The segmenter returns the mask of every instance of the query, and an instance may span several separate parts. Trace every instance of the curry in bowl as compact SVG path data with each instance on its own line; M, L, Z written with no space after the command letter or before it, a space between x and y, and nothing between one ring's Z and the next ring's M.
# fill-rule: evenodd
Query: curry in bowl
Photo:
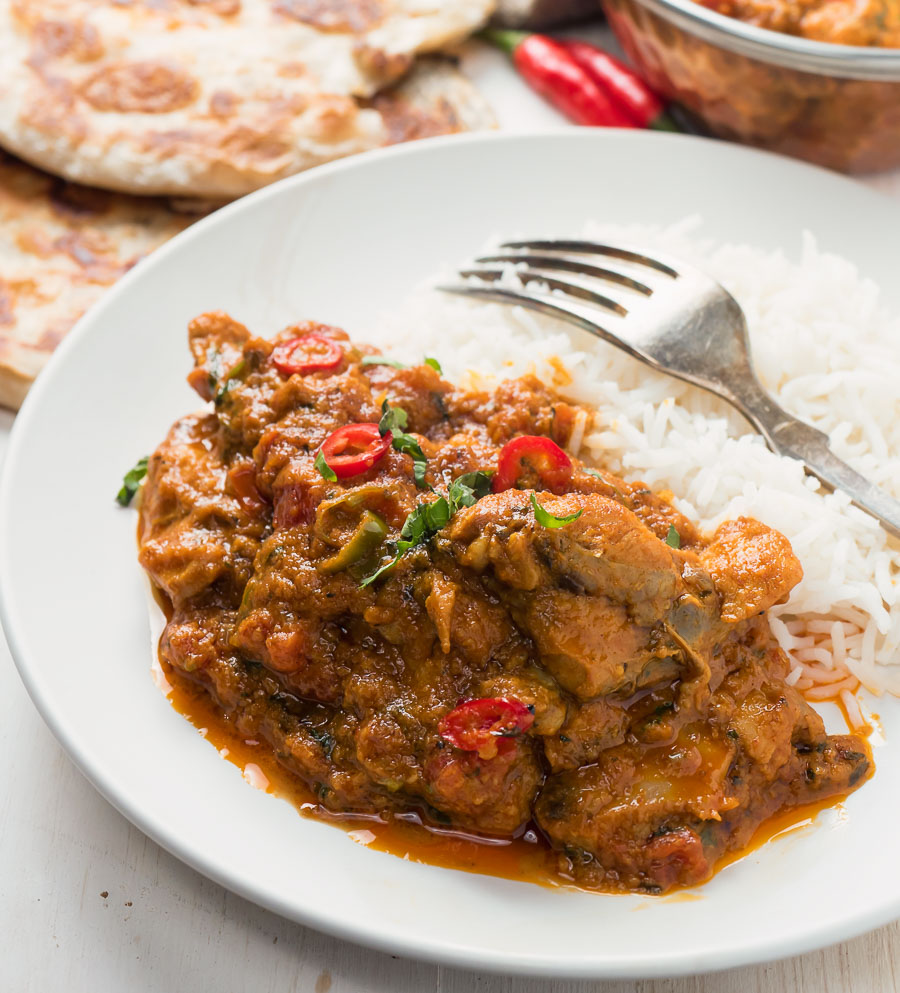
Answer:
M900 2L896 0L701 0L703 5L717 12L760 27L819 41L854 46L873 46L900 48Z

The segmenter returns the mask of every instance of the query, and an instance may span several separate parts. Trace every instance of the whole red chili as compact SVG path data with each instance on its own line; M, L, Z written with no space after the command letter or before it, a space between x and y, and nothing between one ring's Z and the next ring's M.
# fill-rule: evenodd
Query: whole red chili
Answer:
M346 478L368 470L379 461L392 446L393 434L389 431L382 435L376 423L353 423L339 428L330 434L321 445L320 452L328 468L339 478Z
M571 120L580 125L633 128L637 126L634 120L608 97L606 93L560 42L543 35L514 31L490 29L482 32L482 37L512 55L513 61L520 74L533 88Z
M582 41L573 40L561 42L575 60L624 112L628 114L638 126L660 130L677 130L676 126L666 113L663 104L642 78L610 54L595 46Z
M334 340L318 333L309 333L279 344L272 353L272 360L281 373L288 376L295 373L303 374L331 369L339 365L344 355L343 350Z
M496 493L515 487L521 480L530 489L536 484L557 494L565 492L572 478L573 466L570 458L557 444L547 437L523 435L513 439L503 446L498 457L498 466L492 481L492 490Z
M443 739L461 750L475 752L483 759L491 759L511 745L510 739L519 736L529 729L534 722L533 710L517 700L509 698L481 698L463 702L442 717L438 726L439 733Z

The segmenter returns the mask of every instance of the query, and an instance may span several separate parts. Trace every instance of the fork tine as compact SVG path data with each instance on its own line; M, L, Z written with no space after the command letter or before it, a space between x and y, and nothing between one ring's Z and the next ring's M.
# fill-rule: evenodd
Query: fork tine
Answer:
M601 307L622 317L627 315L628 309L621 303L594 290L587 286L562 279L536 269L527 268L514 270L515 277L524 283L539 281L549 287ZM464 278L475 277L496 281L508 273L508 269L487 269L478 268L461 270L459 274Z
M543 240L504 242L501 247L507 249L525 249L543 251L557 251L606 256L648 267L672 278L678 278L679 272L658 259L618 246L579 240Z
M441 291L499 303L514 304L540 312L575 325L627 352L639 360L646 362L646 358L621 338L613 334L597 323L596 318L601 315L584 313L588 308L574 302L567 307L563 305L563 298L534 291L521 291L494 285L478 286L466 283L440 285L435 288Z
M562 256L509 253L479 257L475 260L477 264L498 263L519 263L543 269L555 269L572 272L624 286L647 296L651 295L653 291L650 287L626 274L618 271L594 265L575 259Z

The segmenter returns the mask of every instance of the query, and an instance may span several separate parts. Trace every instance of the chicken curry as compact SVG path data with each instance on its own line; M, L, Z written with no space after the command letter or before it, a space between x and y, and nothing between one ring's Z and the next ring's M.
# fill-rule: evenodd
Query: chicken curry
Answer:
M855 46L900 47L900 2L896 0L700 0L704 5L718 12L757 26L818 41Z
M803 573L786 538L755 520L738 518L706 537L663 496L585 464L566 452L579 417L586 416L532 377L503 382L491 392L463 391L443 378L436 360L402 368L329 326L305 323L263 340L223 313L210 313L193 320L188 334L196 365L188 380L210 407L178 421L150 459L140 507L140 561L170 605L159 655L171 672L206 692L225 723L268 747L289 774L312 789L322 811L401 819L414 812L423 823L493 837L539 835L556 860L561 877L593 889L658 893L707 880L725 854L745 846L761 823L781 810L845 795L864 781L871 767L866 744L855 735L826 735L821 718L786 681L788 662L769 631L765 610L786 598Z

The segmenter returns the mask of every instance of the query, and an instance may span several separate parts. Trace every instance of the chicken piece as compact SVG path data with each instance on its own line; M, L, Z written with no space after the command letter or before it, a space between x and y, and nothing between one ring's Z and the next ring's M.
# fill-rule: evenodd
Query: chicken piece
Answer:
M207 591L212 585L238 599L251 572L253 560L266 528L263 503L255 506L226 492L228 467L223 459L214 415L186 417L174 425L165 441L151 457L140 509L140 563L176 606Z
M820 718L792 688L770 682L763 666L753 663L725 680L710 705L720 721L732 715L730 723L693 723L682 728L671 746L648 750L630 742L600 754L594 764L550 776L535 805L536 820L555 845L587 853L628 887L660 891L676 883L693 884L706 879L723 853L747 843L758 825L776 810L848 792L869 769L869 760L861 740L852 736L826 736Z
M513 699L533 709L534 721L531 730L533 734L541 736L556 736L565 720L567 709L555 680L546 673L534 666L529 666L513 673L503 673L488 679L478 685L476 696L480 698L504 698Z
M792 589L802 580L803 572L787 538L753 519L743 517L722 524L715 532L712 543L700 552L700 561L711 576L722 597L721 614L724 621L736 623L785 600Z
M565 721L556 734L544 740L544 752L552 771L557 772L596 762L606 750L624 743L631 717L624 707L605 698L601 698L571 707Z
M694 695L708 674L707 645L720 627L715 590L693 554L670 548L621 503L596 493L555 497L542 493L542 506L557 517L580 512L580 517L561 528L547 528L537 522L526 493L513 490L487 497L458 514L448 529L450 546L459 563L480 572L490 570L498 581L498 595L509 604L517 621L534 640L543 664L566 689L582 700L614 692L625 693L683 673L686 697Z
M196 366L188 376L189 385L205 400L210 401L224 384L223 377L242 360L244 346L251 337L246 327L222 311L203 313L190 322L188 329L189 346Z
M530 819L533 799L542 779L542 772L529 745L519 741L506 740L506 745L492 758L483 760L475 752L461 751L449 745L434 752L424 769L428 786L423 796L438 810L450 816L454 822L462 827L488 833L512 834Z

